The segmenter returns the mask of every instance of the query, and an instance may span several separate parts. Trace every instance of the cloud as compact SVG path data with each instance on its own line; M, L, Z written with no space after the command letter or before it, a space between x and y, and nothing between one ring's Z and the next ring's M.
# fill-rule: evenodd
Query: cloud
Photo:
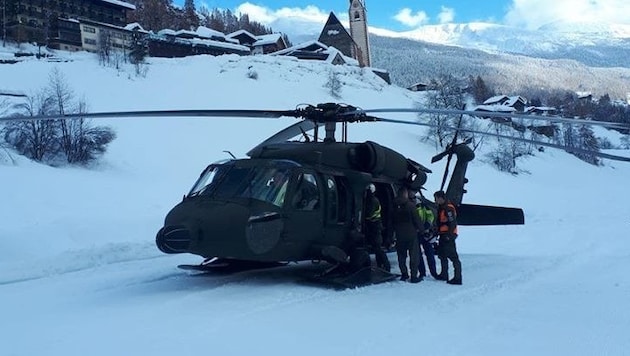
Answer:
M449 8L442 6L441 11L438 15L438 19L440 23L452 23L455 17L455 11L453 8Z
M407 26L411 27L415 27L419 25L427 23L429 19L428 15L423 11L417 11L414 15L411 9L407 8L403 8L398 14L394 16L394 19Z
M591 22L625 24L630 24L630 1L626 0L513 0L505 17L504 22L509 25L523 26L531 29L535 29L545 24L553 22L559 22L578 23Z
M285 7L275 10L245 2L237 7L235 10L238 13L247 13L250 19L265 25L269 25L279 19L289 18L306 22L314 22L323 24L327 20L329 13L324 11L313 5L309 5L304 8L293 8Z

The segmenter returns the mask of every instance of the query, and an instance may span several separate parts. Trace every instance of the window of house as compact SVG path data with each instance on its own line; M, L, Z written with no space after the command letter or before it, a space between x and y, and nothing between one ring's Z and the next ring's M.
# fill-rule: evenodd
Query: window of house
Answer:
M88 33L94 33L96 32L94 27L87 26L83 26L83 30Z

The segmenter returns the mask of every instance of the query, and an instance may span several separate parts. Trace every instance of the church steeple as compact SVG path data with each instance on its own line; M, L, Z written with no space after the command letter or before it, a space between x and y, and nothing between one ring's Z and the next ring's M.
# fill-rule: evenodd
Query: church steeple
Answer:
M350 0L349 12L350 30L351 35L358 48L356 56L361 66L371 66L371 58L367 22L367 12L364 1L360 0Z

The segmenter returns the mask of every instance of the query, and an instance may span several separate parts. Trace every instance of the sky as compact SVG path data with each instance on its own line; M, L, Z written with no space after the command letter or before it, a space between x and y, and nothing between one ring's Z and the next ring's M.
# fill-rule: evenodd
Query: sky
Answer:
M99 164L90 169L44 166L30 161L5 148L0 148L0 316L0 356L134 355L197 355L208 352L227 356L260 354L313 356L320 355L383 355L419 352L449 356L542 355L627 355L630 345L627 328L630 323L628 264L630 249L628 211L629 190L622 189L630 179L630 164L606 161L603 167L593 167L560 150L550 149L519 159L520 174L500 173L489 163L493 140L485 140L468 168L466 203L522 207L525 212L526 225L506 227L459 227L458 250L463 266L464 285L453 286L428 278L417 285L398 281L352 290L336 291L302 283L303 276L325 268L310 261L281 268L228 275L200 275L178 269L176 265L201 263L199 255L162 255L153 242L167 212L182 199L207 164L228 157L225 149L240 157L259 142L292 123L295 119L252 119L144 118L135 120L94 120L92 124L111 126L118 134ZM340 101L365 108L410 107L424 95L386 84L369 72L351 67L263 56L198 56L176 59L150 58L146 77L136 77L132 66L124 63L120 70L99 66L97 56L85 53L57 53L69 61L56 62L28 59L16 64L0 65L1 87L16 92L33 93L46 85L48 74L57 67L77 97L85 101L91 111L183 109L293 109L297 104L335 101L325 86L330 71L336 71L343 84ZM429 192L438 189L446 160L430 165L437 148L419 140L422 128L380 123L350 124L349 139L360 142L373 139L433 169L426 186ZM617 144L620 136L597 129L598 134ZM388 254L394 272L398 272L395 254ZM395 114L392 119L414 119L405 114ZM247 75L253 69L258 73L256 81Z
M623 0L490 0L479 1L457 0L443 1L421 0L397 0L391 1L367 0L369 26L396 31L409 31L421 26L449 23L488 22L516 26L528 29L535 29L543 25L554 22L578 23L583 22L598 22L630 25L630 2ZM247 2L240 0L197 0L197 6L205 6L209 8L222 8L250 14L252 19L268 24L281 17L298 17L309 21L324 22L330 11L334 11L341 19L347 20L348 1L342 0L322 0L317 2L309 0L262 0ZM175 0L175 4L183 5L183 0Z

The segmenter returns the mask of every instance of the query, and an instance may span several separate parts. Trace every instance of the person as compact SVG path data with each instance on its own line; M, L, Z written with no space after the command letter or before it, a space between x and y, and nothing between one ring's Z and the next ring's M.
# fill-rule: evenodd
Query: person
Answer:
M289 178L287 172L283 170L277 169L273 174L272 178L266 183L268 188L266 200L270 202L279 207L282 207L283 205Z
M407 188L401 187L395 200L395 206L393 216L393 222L394 228L397 238L396 246L398 261L401 273L401 281L409 280L413 283L419 283L422 279L418 273L419 247L417 240L417 234L421 227L421 224L413 201L409 198L409 194ZM408 269L406 264L407 254L410 260ZM410 277L409 270L412 272Z
M457 223L457 213L454 205L448 200L444 191L438 191L434 193L435 201L438 207L437 212L437 231L439 236L438 243L438 254L441 264L441 271L438 280L446 280L448 284L462 285L462 272L461 263L456 249L456 245L455 241L458 236ZM448 278L448 259L452 262L454 270L454 277L450 281Z
M435 217L432 209L426 205L426 204L419 193L416 197L416 209L420 218L423 228L418 235L418 241L420 249L419 252L419 271L420 277L426 276L426 269L423 254L423 250L426 257L426 261L430 274L434 279L438 279L433 242L436 238L434 234L434 230L433 226Z
M366 199L365 222L365 235L368 244L375 254L376 262L378 267L388 272L390 271L391 266L387 256L382 248L382 231L381 204L375 194L376 188L374 184L369 184L366 188Z

